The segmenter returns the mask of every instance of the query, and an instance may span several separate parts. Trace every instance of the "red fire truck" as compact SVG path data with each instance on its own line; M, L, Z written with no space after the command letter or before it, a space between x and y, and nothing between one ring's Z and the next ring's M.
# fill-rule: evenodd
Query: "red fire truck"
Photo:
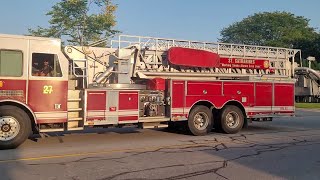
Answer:
M25 141L32 133L81 130L87 127L121 127L125 125L135 125L142 128L149 128L179 126L187 126L191 133L195 135L205 135L212 130L213 126L222 130L226 133L238 133L248 122L271 120L276 116L294 116L294 66L295 58L299 57L300 50L295 49L194 41L122 35L110 42L107 48L96 47L101 41L85 47L75 46L67 46L61 51L61 41L57 39L0 34L0 149L15 148Z

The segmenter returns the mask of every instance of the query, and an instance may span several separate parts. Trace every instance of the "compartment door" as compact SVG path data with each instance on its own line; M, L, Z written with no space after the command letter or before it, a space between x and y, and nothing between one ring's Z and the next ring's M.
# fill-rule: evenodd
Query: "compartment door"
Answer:
M273 95L273 84L271 83L256 83L255 98L255 110L260 112L267 113L272 113Z
M185 81L172 81L172 91L171 104L172 102L171 109L171 118L173 118L173 120L178 120L180 116L181 117L185 117L185 108L184 110L185 104Z
M139 113L138 102L139 104L138 92L136 91L120 91L119 94L119 111L118 109L119 118L118 116L119 123L125 123L126 121L131 122L137 122L138 120Z

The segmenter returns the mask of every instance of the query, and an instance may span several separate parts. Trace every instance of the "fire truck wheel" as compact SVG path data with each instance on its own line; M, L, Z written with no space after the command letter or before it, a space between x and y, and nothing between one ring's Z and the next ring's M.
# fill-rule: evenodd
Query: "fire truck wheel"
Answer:
M21 109L17 107L8 105L3 105L5 106L0 106L0 149L10 149L18 147L21 144L27 139L31 132L31 122L29 117L26 112L25 112Z
M237 133L242 129L244 122L244 116L241 110L236 106L230 105L228 105L224 107L221 114L221 127L224 132L228 134L233 134Z
M188 125L189 129L193 135L200 136L202 136L207 134L212 131L213 125L212 118L212 114L208 107L200 105L199 106L195 106L191 111L188 118Z

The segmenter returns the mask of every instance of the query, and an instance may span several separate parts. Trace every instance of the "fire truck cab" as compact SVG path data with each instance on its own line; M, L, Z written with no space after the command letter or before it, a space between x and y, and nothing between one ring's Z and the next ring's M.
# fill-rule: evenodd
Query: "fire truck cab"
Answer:
M82 130L86 127L121 127L125 125L133 125L143 128L169 127L186 125L193 135L207 135L214 127L222 129L226 133L238 133L247 122L255 121L272 120L273 117L294 115L294 62L300 50L294 49L206 42L122 35L118 39L110 41L109 48L94 47L103 41L85 47L75 46L66 46L62 52L61 40L57 39L0 34L0 149L16 148L28 138L32 133L62 131Z

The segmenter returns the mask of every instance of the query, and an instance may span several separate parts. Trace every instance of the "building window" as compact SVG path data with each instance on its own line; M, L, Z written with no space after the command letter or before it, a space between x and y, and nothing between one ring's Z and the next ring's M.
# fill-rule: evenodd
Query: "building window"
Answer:
M21 77L23 74L23 54L21 51L9 50L0 50L0 76L19 77Z
M62 77L62 74L60 65L58 57L56 54L37 53L33 53L32 56L32 75L34 76L38 76L57 77Z

